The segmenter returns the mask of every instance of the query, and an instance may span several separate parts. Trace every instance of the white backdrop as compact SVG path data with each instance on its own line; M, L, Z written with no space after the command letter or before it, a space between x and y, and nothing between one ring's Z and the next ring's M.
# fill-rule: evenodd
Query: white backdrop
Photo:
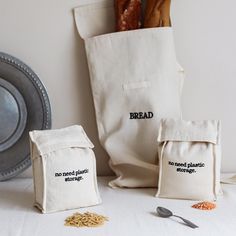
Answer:
M13 0L0 0L0 50L17 57L32 67L46 86L51 102L53 118L53 129L78 123L82 125L95 145L95 150L97 158L98 172L101 175L111 174L108 164L108 157L98 142L93 105L83 42L77 34L71 9L79 5L100 0L23 0L19 1ZM234 103L236 99L236 31L233 24L236 20L236 1L232 0L221 1L217 0L172 0L172 21L174 29L178 59L186 71L186 78L183 96L183 114L185 119L222 119L222 127L223 157L222 168L223 172L236 171L235 150L234 151L236 128L236 111ZM27 173L31 173L30 169Z

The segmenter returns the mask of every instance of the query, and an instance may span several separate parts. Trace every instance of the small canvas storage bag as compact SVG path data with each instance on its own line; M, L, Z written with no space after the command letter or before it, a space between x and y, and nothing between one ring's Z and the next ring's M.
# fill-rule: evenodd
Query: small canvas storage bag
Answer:
M66 128L57 130L35 131L30 132L31 154L34 178L35 204L43 213L47 213L70 209L95 205L101 202L97 185L95 156L92 150L93 145L89 139L81 126L73 126Z
M220 191L220 163L221 159L220 136L220 125L219 121L212 120L208 121L188 121L167 119L161 121L160 130L158 138L158 148L160 163L160 170L158 190L156 196L160 197L181 199L202 200L215 200Z
M91 84L95 108L97 124L100 141L110 156L110 165L118 177L109 183L111 187L153 187L157 186L157 177L158 175L156 137L158 130L160 118L181 118L181 113L180 98L183 80L183 71L176 59L172 28L168 27L143 29L120 32L114 32L115 28L114 19L114 2L110 0L103 2L82 6L75 9L75 19L78 31L80 35L84 40L88 63Z

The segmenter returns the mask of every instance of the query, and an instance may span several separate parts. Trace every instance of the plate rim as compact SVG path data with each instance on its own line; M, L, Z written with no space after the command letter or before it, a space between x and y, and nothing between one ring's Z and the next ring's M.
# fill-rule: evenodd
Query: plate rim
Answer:
M44 117L42 127L42 129L50 129L52 124L51 117L51 108L48 94L44 85L42 82L33 70L27 65L23 62L17 58L6 53L0 51L0 61L1 61L8 64L12 66L16 69L20 71L25 74L25 75L32 83L40 98L43 110L45 111L44 113ZM0 171L0 181L6 180L11 178L19 174L29 167L31 165L30 154L31 153L28 153L23 161L21 161L15 165L15 166L4 171Z

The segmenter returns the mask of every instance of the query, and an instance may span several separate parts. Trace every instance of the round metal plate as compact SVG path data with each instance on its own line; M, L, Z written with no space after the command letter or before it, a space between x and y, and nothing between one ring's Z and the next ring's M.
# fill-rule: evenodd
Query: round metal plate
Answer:
M16 88L8 82L0 78L0 132L0 152L4 151L15 144L21 136L25 128L27 116L27 111L25 103L23 98Z
M0 53L0 181L8 179L20 173L31 165L30 159L29 138L28 133L32 130L39 130L51 128L51 113L49 99L42 83L35 73L26 65L16 58L4 53Z

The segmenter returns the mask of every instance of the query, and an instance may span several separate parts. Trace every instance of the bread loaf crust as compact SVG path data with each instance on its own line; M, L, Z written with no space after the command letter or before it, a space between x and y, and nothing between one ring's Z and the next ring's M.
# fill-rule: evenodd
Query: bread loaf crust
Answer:
M170 10L171 0L147 0L144 19L144 28L157 27L166 27L171 26L170 14Z
M141 0L115 0L115 4L116 22L116 31L123 31L139 29L141 26Z

